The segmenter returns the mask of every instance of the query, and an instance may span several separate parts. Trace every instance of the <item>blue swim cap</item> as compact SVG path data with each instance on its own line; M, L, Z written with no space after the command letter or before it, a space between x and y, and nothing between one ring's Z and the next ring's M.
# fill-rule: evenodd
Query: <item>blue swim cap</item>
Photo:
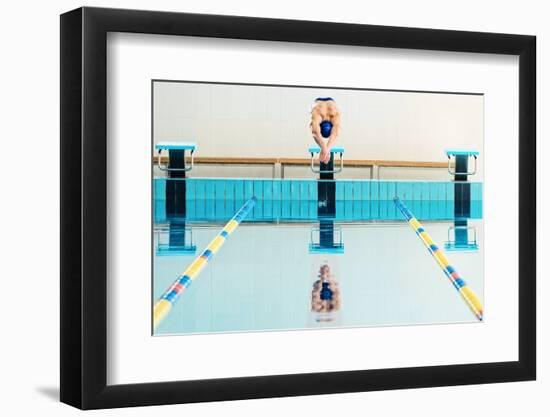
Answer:
M322 284L322 288L320 294L321 301L322 300L332 300L333 296L333 292L329 287L329 283L327 282L323 282Z
M332 124L330 121L322 121L320 124L321 135L325 138L327 138L330 136L333 125Z
M314 100L316 101L334 101L334 99L330 97L319 97Z

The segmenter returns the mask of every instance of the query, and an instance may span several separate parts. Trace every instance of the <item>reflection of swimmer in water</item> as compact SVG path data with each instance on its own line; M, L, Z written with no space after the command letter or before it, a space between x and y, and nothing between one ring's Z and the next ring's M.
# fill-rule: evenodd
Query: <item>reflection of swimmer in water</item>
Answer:
M340 133L340 112L333 99L329 97L320 97L315 100L315 104L311 111L311 119L310 126L314 140L318 144L321 149L319 156L319 162L328 163L330 159L330 151ZM325 142L322 138L329 139Z
M311 309L313 312L322 313L331 312L339 310L341 306L341 295L339 286L334 277L330 272L330 268L328 264L324 264L320 267L319 274L319 279L313 284L311 304Z

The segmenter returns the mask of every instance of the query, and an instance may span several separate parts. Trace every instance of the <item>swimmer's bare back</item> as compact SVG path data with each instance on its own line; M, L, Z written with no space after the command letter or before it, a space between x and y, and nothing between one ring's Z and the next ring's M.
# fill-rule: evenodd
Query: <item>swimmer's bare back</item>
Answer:
M341 114L334 100L330 99L317 99L311 111L311 116L310 127L314 139L321 149L319 157L320 162L328 163L330 159L330 150L338 138L340 131ZM329 135L324 141L321 129L321 123L329 121L332 124Z

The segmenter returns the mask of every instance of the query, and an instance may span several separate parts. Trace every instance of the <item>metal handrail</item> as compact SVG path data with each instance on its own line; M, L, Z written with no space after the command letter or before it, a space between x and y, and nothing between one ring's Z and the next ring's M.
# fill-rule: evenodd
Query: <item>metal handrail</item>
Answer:
M314 157L315 153L311 152L311 171L314 173L327 173L325 174L332 173L338 173L342 171L343 169L343 152L339 152L340 156L340 165L338 169L328 170L326 170L316 169L314 163Z
M473 175L477 172L477 156L473 155L474 161L474 167L473 171L461 172L457 172L455 168L454 172L451 168L451 160L452 160L451 156L448 156L448 172L452 175L464 175L468 176ZM455 163L455 167L456 169L456 165Z
M183 168L169 168L168 165L163 165L161 162L161 155L162 149L159 149L158 154L157 161L157 165L159 169L159 170L167 172L177 172L175 171L182 172L187 172L192 170L194 165L194 150L191 150L190 153L191 159L191 163L189 167Z

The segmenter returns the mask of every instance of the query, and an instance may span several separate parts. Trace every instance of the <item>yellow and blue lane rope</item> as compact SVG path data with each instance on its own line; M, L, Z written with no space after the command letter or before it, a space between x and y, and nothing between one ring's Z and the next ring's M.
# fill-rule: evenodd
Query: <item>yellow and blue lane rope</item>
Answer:
M398 197L394 197L394 201L397 207L401 212L411 227L427 248L441 268L478 320L483 321L483 307L478 297L462 278L456 270L451 264L446 256L444 251L436 245L421 223L415 218L413 214L403 202Z
M154 329L166 317L179 297L191 284L199 275L202 270L223 245L228 237L239 225L242 220L250 213L256 202L256 197L251 197L226 224L218 234L208 245L204 250L186 269L163 294L155 304L153 310L153 323Z

